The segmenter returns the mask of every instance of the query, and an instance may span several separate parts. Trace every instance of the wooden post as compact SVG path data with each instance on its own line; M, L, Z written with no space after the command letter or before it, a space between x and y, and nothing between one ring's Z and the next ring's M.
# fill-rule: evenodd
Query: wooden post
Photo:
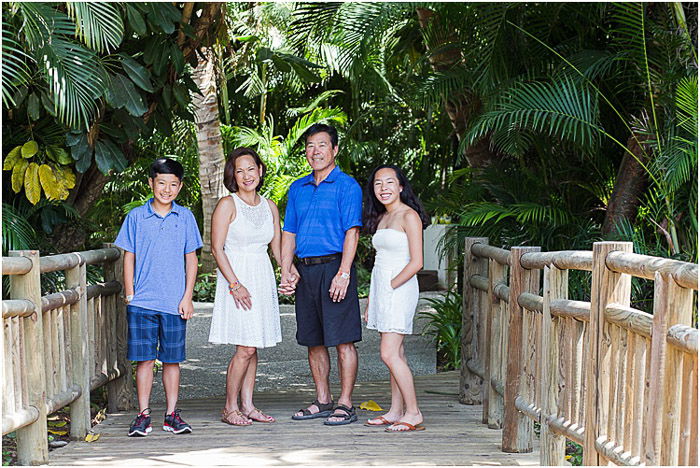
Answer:
M472 287L469 282L470 278L476 274L486 276L488 272L488 264L486 259L478 258L471 253L471 246L477 243L488 244L488 238L465 238L465 256L463 286L463 307L461 337L461 368L459 401L463 404L473 405L482 403L482 378L478 375L469 370L469 364L477 365L481 351L478 348L481 324L479 322L481 304L479 291Z
M123 293L123 252L120 248L120 257L113 262L104 264L105 281L118 281L122 286L122 291L118 296L114 296L114 306L111 311L113 315L111 323L115 323L115 335L110 339L115 340L116 366L126 372L107 385L108 397L108 411L113 412L130 410L134 405L134 388L130 364L127 360L127 329L126 306L121 297ZM116 248L116 244L104 244L105 248Z
M691 325L691 316L693 296L692 290L680 287L669 274L656 272L655 277L654 302L654 311L652 327L650 374L646 384L650 388L647 418L645 448L645 462L649 465L678 465L680 434L680 408L682 384L682 377L679 367L681 363L678 352L673 351L666 339L668 328L676 324Z
M552 432L548 422L550 418L556 419L559 415L558 401L560 377L559 373L560 369L559 363L560 357L559 328L563 328L564 319L553 317L549 308L553 299L568 299L568 271L546 266L544 270L543 297L542 331L540 348L542 361L540 379L542 388L540 464L544 466L564 466L565 446L565 438Z
M24 319L24 340L27 371L28 403L38 410L39 417L35 422L17 431L17 453L19 465L36 465L48 463L47 417L46 406L46 377L44 365L44 336L41 303L40 260L38 251L10 251L8 256L15 257L21 256L29 258L32 262L32 269L24 275L10 275L10 297L14 299L28 299L34 304L34 316Z
M583 465L601 465L605 460L596 449L596 439L603 437L607 439L608 434L600 434L601 431L607 431L610 394L610 370L611 370L609 329L605 322L605 309L609 304L614 303L629 307L631 290L631 276L610 271L605 264L608 253L615 251L632 252L632 242L596 242L593 246L593 259L591 305L589 332L588 360L586 372L585 435L583 450Z
M518 303L518 297L524 292L532 292L537 293L539 288L539 270L528 270L522 267L520 259L527 252L540 252L540 247L511 247L510 276L510 287L508 311L508 360L504 385L504 407L502 445L502 451L513 453L532 452L533 422L525 415L518 411L515 405L515 400L520 392L523 357L523 312L521 307Z
M80 264L66 271L66 288L79 288L79 298L78 302L70 306L71 326L71 357L73 364L72 383L79 386L82 391L81 396L70 405L71 415L71 439L80 440L84 439L91 427L90 390L90 381L92 374L88 352L88 322L87 299L86 266L81 258Z
M502 301L495 294L494 289L497 284L507 284L506 268L495 260L489 259L489 289L488 294L489 300L487 305L490 312L487 320L485 334L490 337L487 364L485 371L485 379L488 383L485 387L488 391L488 405L483 407L489 428L496 429L502 429L503 407L503 397L496 392L493 382L503 378L499 371L501 367L501 363L505 356L501 354L503 336L502 331L502 323L505 315L501 313Z

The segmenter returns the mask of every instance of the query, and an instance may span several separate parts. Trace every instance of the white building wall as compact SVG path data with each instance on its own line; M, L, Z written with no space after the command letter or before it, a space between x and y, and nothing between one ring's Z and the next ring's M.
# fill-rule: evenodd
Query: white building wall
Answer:
M423 248L424 262L423 270L436 270L438 277L438 283L441 288L447 289L456 282L456 273L449 270L450 257L454 257L454 255L447 255L440 260L438 245L446 230L452 226L448 224L432 224L424 230Z

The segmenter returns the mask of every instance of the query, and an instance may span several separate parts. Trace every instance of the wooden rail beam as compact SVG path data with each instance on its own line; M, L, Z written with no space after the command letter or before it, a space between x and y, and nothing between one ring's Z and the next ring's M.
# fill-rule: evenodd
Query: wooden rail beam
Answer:
M113 363L115 367L123 370L118 378L107 385L108 395L108 411L113 412L130 410L134 405L134 386L131 372L124 372L125 369L130 369L130 364L127 360L127 329L126 306L121 297L114 296L113 301L113 316L114 338L112 342L114 346L112 350L116 359ZM105 282L121 282L123 278L123 251L116 248L115 244L105 244L104 247L119 252L119 257L111 263L105 264Z
M565 343L559 343L559 328L563 326L562 319L554 316L551 311L551 303L557 299L568 299L568 270L561 270L555 267L544 266L542 328L540 347L540 356L542 363L540 370L539 383L542 387L542 415L559 415L558 406L561 376L559 375L560 365L560 346ZM565 448L565 438L551 430L550 426L546 422L540 426L541 441L540 454L540 463L544 466L560 466L564 464Z
M489 383L487 387L489 404L484 415L490 429L502 429L503 409L503 397L497 391L492 381L502 382L504 375L504 369L502 373L502 364L507 356L506 347L506 337L503 333L504 326L507 316L507 304L500 299L496 292L497 287L504 284L507 280L507 274L505 264L491 258L489 262L488 305L489 314L486 324L486 334L489 338L488 347L488 365L485 372L488 377L484 380Z
M77 301L70 305L71 329L71 357L73 365L73 372L71 378L73 384L81 389L81 395L70 405L71 417L71 438L75 440L82 440L87 434L91 427L90 398L90 378L91 374L88 342L88 321L87 298L86 265L82 262L66 271L66 287L74 289L78 294Z
M631 291L631 276L608 270L606 259L609 253L615 251L632 252L632 242L596 242L593 246L593 264L588 353L588 365L585 384L586 389L585 406L585 438L583 465L601 465L604 461L597 449L596 442L600 436L608 436L599 432L608 430L609 406L611 395L611 358L609 325L606 324L605 311L609 304L615 303L629 308Z
M508 355L504 391L504 413L502 443L502 451L513 453L531 452L533 440L533 422L516 408L516 397L521 394L521 375L524 361L523 318L522 306L518 303L518 299L523 292L537 293L539 289L539 270L527 270L521 266L521 257L528 252L540 252L540 247L512 247L511 253L509 290L510 294L508 305L508 339L507 343Z
M472 252L472 246L477 243L488 244L488 238L465 238L465 255L463 285L463 303L461 337L461 367L459 401L464 404L474 405L482 403L482 391L483 381L480 376L470 371L468 363L472 362L480 364L480 354L484 351L479 348L481 331L480 327L481 293L471 286L470 279L473 275L488 276L488 264L486 259L476 257Z
M10 275L10 297L14 299L25 299L32 302L35 307L34 314L28 318L24 318L24 348L26 368L22 370L27 375L28 404L38 410L37 419L32 423L22 428L17 431L17 453L19 465L36 465L48 463L47 416L45 403L46 397L46 376L44 367L43 324L41 307L40 260L38 251L31 250L27 251L9 251L10 257L23 257L29 259L32 264L31 270L23 275Z

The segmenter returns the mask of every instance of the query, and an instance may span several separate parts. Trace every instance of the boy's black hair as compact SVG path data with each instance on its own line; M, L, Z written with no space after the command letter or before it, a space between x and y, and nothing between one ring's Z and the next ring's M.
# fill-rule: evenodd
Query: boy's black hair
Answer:
M304 143L310 137L318 133L324 132L328 134L330 138L333 147L338 147L338 134L336 129L332 126L326 124L316 123L307 129L303 136Z
M173 174L182 182L184 174L184 169L182 165L178 162L169 158L159 158L153 162L150 168L149 177L153 180L157 174Z

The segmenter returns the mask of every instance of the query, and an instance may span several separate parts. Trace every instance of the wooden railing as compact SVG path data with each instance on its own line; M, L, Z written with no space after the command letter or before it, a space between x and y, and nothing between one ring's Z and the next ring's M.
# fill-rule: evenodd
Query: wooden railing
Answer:
M107 384L108 408L110 412L127 409L131 406L133 389L129 364L126 360L126 317L123 303L118 297L121 287L122 269L121 250L108 245L104 249L41 257L37 251L12 251L2 259L2 274L10 276L10 298L2 301L4 359L2 366L3 375L2 428L3 435L16 430L18 463L25 465L48 463L47 416L70 403L70 436L74 439L83 439L91 428L90 391ZM41 297L41 274L64 270L66 290ZM87 286L86 266L102 263L104 271L104 283Z
M693 327L693 308L698 288L698 265L635 254L631 242L595 242L592 251L540 252L538 247L514 247L509 250L489 246L486 238L466 238L463 291L462 364L460 402L467 404L483 403L483 423L502 430L502 451L527 452L533 449L534 421L540 424L540 460L542 465L564 465L565 438L583 445L583 465L601 465L610 462L621 465L698 465L698 329ZM654 281L653 315L630 307L631 276ZM591 302L574 301L568 298L568 270L591 271Z

